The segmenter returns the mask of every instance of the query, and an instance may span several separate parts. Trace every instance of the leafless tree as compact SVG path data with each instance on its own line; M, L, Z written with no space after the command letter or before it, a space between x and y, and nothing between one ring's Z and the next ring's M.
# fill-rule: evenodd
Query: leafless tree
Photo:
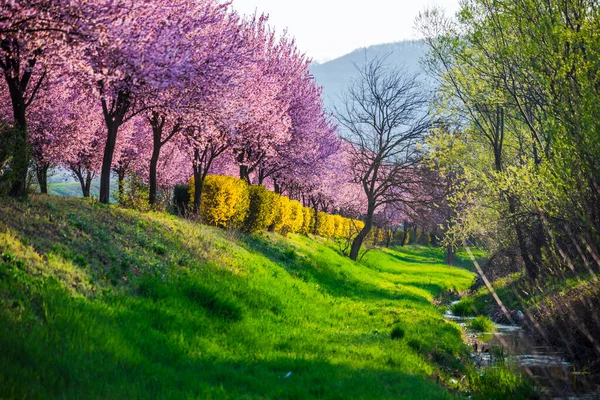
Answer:
M352 168L355 181L361 184L367 198L367 212L365 218L365 226L353 241L349 257L356 260L361 246L373 225L373 217L377 209L385 204L402 203L409 207L419 201L417 193L419 191L421 176L418 172L421 156L418 144L431 126L431 119L428 112L428 96L419 84L417 75L408 73L402 68L392 68L385 65L385 57L366 62L361 68L357 67L359 75L343 97L344 108L334 110L336 118L339 123L342 137L349 145L349 151L352 158Z

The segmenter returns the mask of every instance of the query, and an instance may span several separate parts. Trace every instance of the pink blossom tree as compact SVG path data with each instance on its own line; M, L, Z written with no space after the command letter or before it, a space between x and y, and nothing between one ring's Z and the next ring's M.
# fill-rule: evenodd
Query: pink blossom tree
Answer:
M27 124L27 110L35 100L46 77L48 68L63 51L66 41L73 36L77 12L73 2L69 0L2 0L0 10L0 65L11 104L14 129L5 131L3 135L12 134L12 138L4 138L5 142L12 141L12 147L19 153L12 158L10 165L12 172L12 182L9 192L11 196L20 197L26 195L26 183L30 157Z
M191 3L184 0L139 2L134 0L97 0L89 10L90 28L84 33L87 40L79 70L86 73L88 77L96 86L96 94L99 98L106 127L106 139L102 165L100 189L100 202L108 203L110 194L110 176L118 131L124 123L153 106L147 93L155 89L165 89L171 87L180 87L180 82L195 71L197 57L188 34L217 19L223 5L214 0L207 0Z

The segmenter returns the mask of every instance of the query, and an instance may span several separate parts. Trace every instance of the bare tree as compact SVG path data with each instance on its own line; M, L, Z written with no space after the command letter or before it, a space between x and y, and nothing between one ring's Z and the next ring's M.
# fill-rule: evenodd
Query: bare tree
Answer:
M427 110L428 97L417 81L417 75L407 73L404 69L390 68L385 65L385 57L367 62L363 67L357 67L360 75L343 97L345 108L335 110L336 118L340 125L341 136L349 144L354 180L361 184L367 198L367 212L365 218L365 226L353 241L349 258L357 259L361 245L373 226L373 217L377 209L385 204L398 203L410 207L419 201L417 194L422 176L419 172L421 156L417 145L431 126L431 120Z

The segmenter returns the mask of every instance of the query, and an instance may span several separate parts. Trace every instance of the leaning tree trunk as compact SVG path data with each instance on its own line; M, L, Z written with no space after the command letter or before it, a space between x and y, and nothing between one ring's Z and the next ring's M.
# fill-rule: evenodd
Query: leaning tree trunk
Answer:
M367 213L365 220L365 224L363 228L354 239L352 243L349 257L355 261L358 259L359 252L362 245L365 239L371 230L373 222L373 216L376 208L373 203L368 204Z
M363 228L354 239L352 243L349 257L355 261L358 259L359 252L362 245L365 239L371 230L372 228L372 218L368 218L365 222L365 226Z

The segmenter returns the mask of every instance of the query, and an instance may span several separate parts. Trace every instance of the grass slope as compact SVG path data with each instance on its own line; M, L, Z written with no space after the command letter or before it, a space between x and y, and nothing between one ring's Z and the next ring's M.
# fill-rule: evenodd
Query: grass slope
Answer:
M248 236L203 226L162 213L144 214L83 200L36 196L26 203L0 199L0 398L338 398L453 398L435 379L450 379L448 371L462 368L459 359L466 354L457 325L445 321L431 300L447 289L465 290L473 280L472 272L442 265L439 255L415 251L371 251L362 265L340 256L330 242L301 236L284 237L268 234Z

